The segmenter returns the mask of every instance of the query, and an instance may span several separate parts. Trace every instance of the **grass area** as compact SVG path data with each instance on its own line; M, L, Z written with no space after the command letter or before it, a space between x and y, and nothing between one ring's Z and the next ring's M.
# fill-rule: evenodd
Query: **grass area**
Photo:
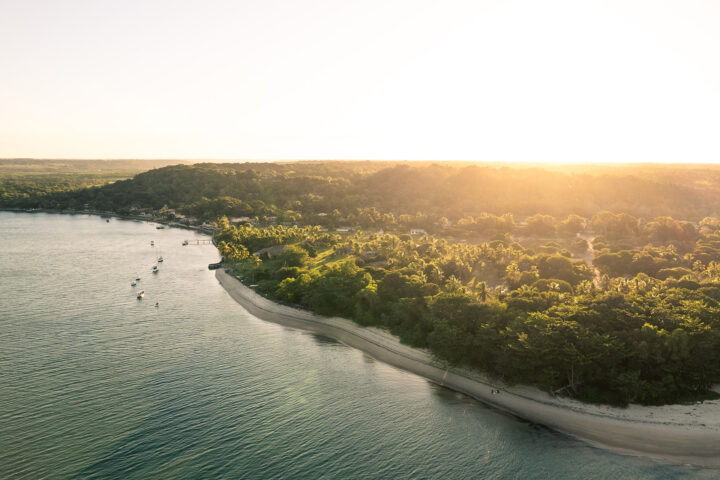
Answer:
M348 259L349 255L340 255L334 254L334 250L331 248L318 253L316 257L310 259L309 270L314 273L318 273L324 267L330 268Z

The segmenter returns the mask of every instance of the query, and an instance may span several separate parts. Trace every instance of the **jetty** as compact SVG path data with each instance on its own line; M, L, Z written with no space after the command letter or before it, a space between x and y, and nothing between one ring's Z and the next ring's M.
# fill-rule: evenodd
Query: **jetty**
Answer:
M212 240L210 239L197 239L195 240L184 240L182 243L183 246L191 245L195 245L212 244Z

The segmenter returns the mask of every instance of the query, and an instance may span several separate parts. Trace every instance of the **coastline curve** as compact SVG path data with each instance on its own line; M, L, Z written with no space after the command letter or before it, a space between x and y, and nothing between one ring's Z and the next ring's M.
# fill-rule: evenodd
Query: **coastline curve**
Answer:
M470 396L490 406L571 436L597 447L622 454L648 457L667 462L690 464L707 467L720 467L720 400L708 401L696 404L652 407L633 405L625 409L606 406L585 404L571 399L554 397L533 387L521 386L506 386L492 382L477 372L443 365L428 352L401 344L397 337L376 328L360 326L344 318L319 316L307 311L279 304L260 295L221 268L216 271L216 278L230 296L252 315L260 319L326 336L364 352L380 361L421 376L434 383Z

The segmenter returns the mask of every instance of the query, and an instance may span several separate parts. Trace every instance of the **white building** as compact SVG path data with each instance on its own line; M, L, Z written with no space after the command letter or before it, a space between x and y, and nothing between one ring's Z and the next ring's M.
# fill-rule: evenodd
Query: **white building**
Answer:
M249 217L245 216L241 216L243 217L232 217L228 220L232 223L239 223L241 222L254 223L254 220Z

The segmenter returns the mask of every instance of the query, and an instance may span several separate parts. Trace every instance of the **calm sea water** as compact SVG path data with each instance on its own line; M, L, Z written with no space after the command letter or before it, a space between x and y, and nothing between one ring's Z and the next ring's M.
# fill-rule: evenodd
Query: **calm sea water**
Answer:
M80 215L27 214L0 212L0 479L196 479L209 478L386 479L421 478L464 479L612 479L717 478L720 472L684 466L667 466L643 459L611 454L493 410L469 398L430 384L421 378L386 365L334 341L261 321L248 314L225 293L206 266L218 258L213 246L180 246L183 239L208 238L178 229L157 230L153 224ZM166 258L155 276L151 268L160 253ZM142 287L147 297L139 302L133 292ZM137 274L142 278L137 288L129 285Z

